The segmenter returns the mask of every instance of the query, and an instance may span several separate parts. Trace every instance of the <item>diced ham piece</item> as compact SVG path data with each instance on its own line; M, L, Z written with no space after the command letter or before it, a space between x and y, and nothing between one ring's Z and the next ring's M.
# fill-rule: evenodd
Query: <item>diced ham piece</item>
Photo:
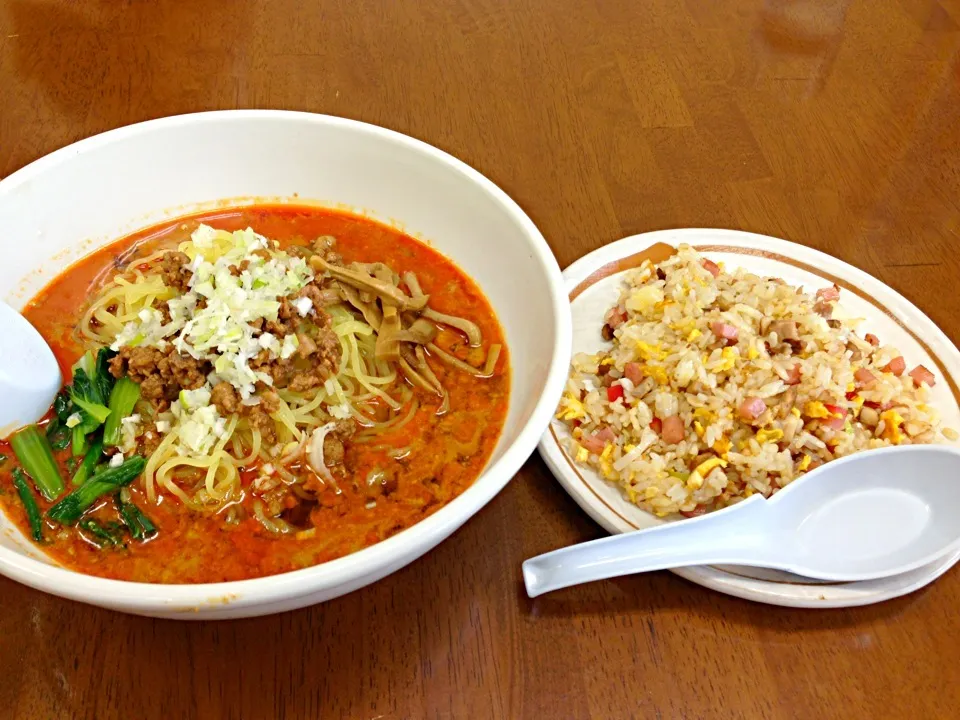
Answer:
M872 372L865 368L858 368L854 374L854 378L859 387L868 387L876 382L876 378Z
M702 259L702 266L716 278L720 273L720 268L717 264L712 261L707 259Z
M751 396L746 398L741 404L738 409L739 414L743 419L750 420L755 420L763 414L767 408L765 402L760 398Z
M608 426L598 431L593 436L604 443L611 442L616 439L616 435L614 431Z
M821 425L832 429L836 431L841 431L844 427L845 421L843 417L833 417L829 418L825 418L820 420Z
M602 453L605 447L605 442L594 435L585 434L580 437L579 443L590 452L596 454Z
M609 402L613 402L624 397L624 389L621 384L612 385L607 388L607 398Z
M824 407L831 413L831 417L820 419L820 424L836 431L840 431L844 428L845 420L847 413L847 409L843 407L834 404L824 403Z
M735 326L719 321L715 321L710 324L711 331L719 338L736 341L738 337L738 330Z
M935 378L934 374L922 365L919 365L911 371L910 370L909 376L913 379L915 386L919 387L923 383L931 387L935 385Z
M905 360L901 355L892 360L882 369L887 372L891 372L898 377L902 375L906 367Z
M799 364L795 364L787 373L787 377L784 381L786 385L796 385L800 383L801 379L801 367Z
M636 386L642 382L644 377L640 364L635 362L627 362L624 367L624 376Z
M674 444L681 442L685 436L685 431L682 419L677 415L673 415L662 420L662 427L661 436L664 442Z
M865 336L865 340L874 347L879 347L879 338L875 335L868 332Z
M627 319L627 315L623 310L616 306L608 311L604 319L607 325L614 329L620 326Z
M651 429L659 435L662 430L662 422L659 418L655 417L651 419L650 425Z
M823 288L817 291L815 295L816 299L828 302L832 302L839 299L840 291L838 286L834 285L827 288Z

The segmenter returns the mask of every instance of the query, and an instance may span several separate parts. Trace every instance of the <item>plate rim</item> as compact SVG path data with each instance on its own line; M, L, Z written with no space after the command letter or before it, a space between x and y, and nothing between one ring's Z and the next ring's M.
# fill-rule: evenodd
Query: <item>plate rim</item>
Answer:
M630 235L600 246L567 266L562 272L568 294L595 273L658 242L675 246L681 243L702 245L708 243L759 249L794 258L808 267L800 268L822 277L829 274L818 269L825 263L842 273L841 279L863 291L863 285L879 284L894 300L899 315L923 321L933 332L925 330L923 339L907 329L930 355L939 360L946 350L960 367L960 352L939 326L907 298L879 279L842 260L814 248L780 238L746 231L717 228L675 228L658 230ZM829 584L780 582L744 576L715 566L700 566L672 569L673 573L699 585L733 596L761 603L800 608L837 608L867 605L906 595L931 583L960 561L960 550L905 574L879 580ZM570 462L554 435L554 418L538 442L538 451L553 475L564 489L591 518L611 534L633 530L612 508L609 516L589 497L592 491L564 465ZM956 399L957 390L951 377L950 383ZM895 321L903 325L901 317L893 317ZM626 270L615 270L610 274L619 274Z

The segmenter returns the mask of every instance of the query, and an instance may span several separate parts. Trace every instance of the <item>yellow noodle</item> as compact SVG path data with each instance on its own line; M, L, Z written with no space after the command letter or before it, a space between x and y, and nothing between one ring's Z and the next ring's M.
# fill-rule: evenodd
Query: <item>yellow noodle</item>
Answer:
M177 421L148 459L143 478L147 499L157 503L159 491L167 492L191 508L200 510L221 509L242 496L238 470L259 461L274 464L278 477L288 484L301 482L273 458L278 445L305 441L315 428L331 420L327 407L341 406L365 427L361 435L375 436L387 430L401 428L413 419L420 405L414 392L404 381L395 364L375 359L376 331L344 304L327 308L342 349L339 372L320 387L304 394L279 389L279 409L271 415L276 439L267 448L262 433L241 414L228 415L226 429L208 456L198 458L182 455ZM167 301L177 294L164 283L157 267L150 267L168 252L163 249L147 257L130 261L132 266L106 284L84 312L80 325L81 336L98 345L110 345L129 322L135 321L141 311ZM218 232L209 246L200 250L190 241L180 244L179 249L192 259L201 254L211 260L234 246L230 234ZM370 401L380 401L390 406L391 418L380 424L368 413Z
M280 407L278 411L270 416L277 422L278 430L282 428L288 430L295 440L299 441L302 437L302 434L296 425L296 419L288 404L280 397Z
M144 483L149 502L156 502L156 494L154 480L157 467L163 460L171 450L178 436L178 431L175 427L166 435L157 448L149 457L144 473Z

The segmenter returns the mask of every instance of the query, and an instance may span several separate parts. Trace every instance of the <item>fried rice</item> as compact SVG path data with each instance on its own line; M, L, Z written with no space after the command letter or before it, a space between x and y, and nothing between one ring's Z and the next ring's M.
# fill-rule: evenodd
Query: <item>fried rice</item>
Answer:
M617 304L607 313L601 333L613 346L597 354L577 354L556 416L571 427L568 451L576 461L594 468L605 479L620 486L629 500L661 517L676 513L690 516L725 507L758 492L768 496L824 462L862 450L909 443L930 443L958 437L952 429L941 429L938 414L927 402L934 375L921 365L908 372L902 353L870 334L857 335L858 320L832 317L841 290L833 285L811 295L776 278L763 278L740 269L730 271L682 245L676 254L658 265L647 262L627 274Z

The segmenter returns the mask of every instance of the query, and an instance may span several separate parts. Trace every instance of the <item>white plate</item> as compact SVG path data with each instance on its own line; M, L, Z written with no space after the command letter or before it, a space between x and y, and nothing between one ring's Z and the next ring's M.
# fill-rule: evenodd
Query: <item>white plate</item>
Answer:
M816 289L835 282L843 289L837 314L865 318L861 331L871 332L902 351L910 367L921 362L938 376L930 404L941 412L945 426L960 429L960 409L957 389L960 384L960 352L937 326L907 299L873 277L833 257L795 243L740 231L705 229L679 229L635 235L600 248L571 265L563 273L572 304L574 352L595 352L607 345L599 335L605 312L617 301L623 272L639 264L655 244L690 244L714 260L761 275L781 277L789 283ZM958 552L911 572L882 580L848 583L826 583L777 571L735 567L696 567L674 570L678 575L709 588L750 600L792 607L826 608L865 605L904 595L928 584L958 562ZM566 426L555 419L539 443L540 454L566 490L592 518L611 533L629 532L664 522L626 500L619 489L587 468L576 465L564 450L561 441L568 437Z

